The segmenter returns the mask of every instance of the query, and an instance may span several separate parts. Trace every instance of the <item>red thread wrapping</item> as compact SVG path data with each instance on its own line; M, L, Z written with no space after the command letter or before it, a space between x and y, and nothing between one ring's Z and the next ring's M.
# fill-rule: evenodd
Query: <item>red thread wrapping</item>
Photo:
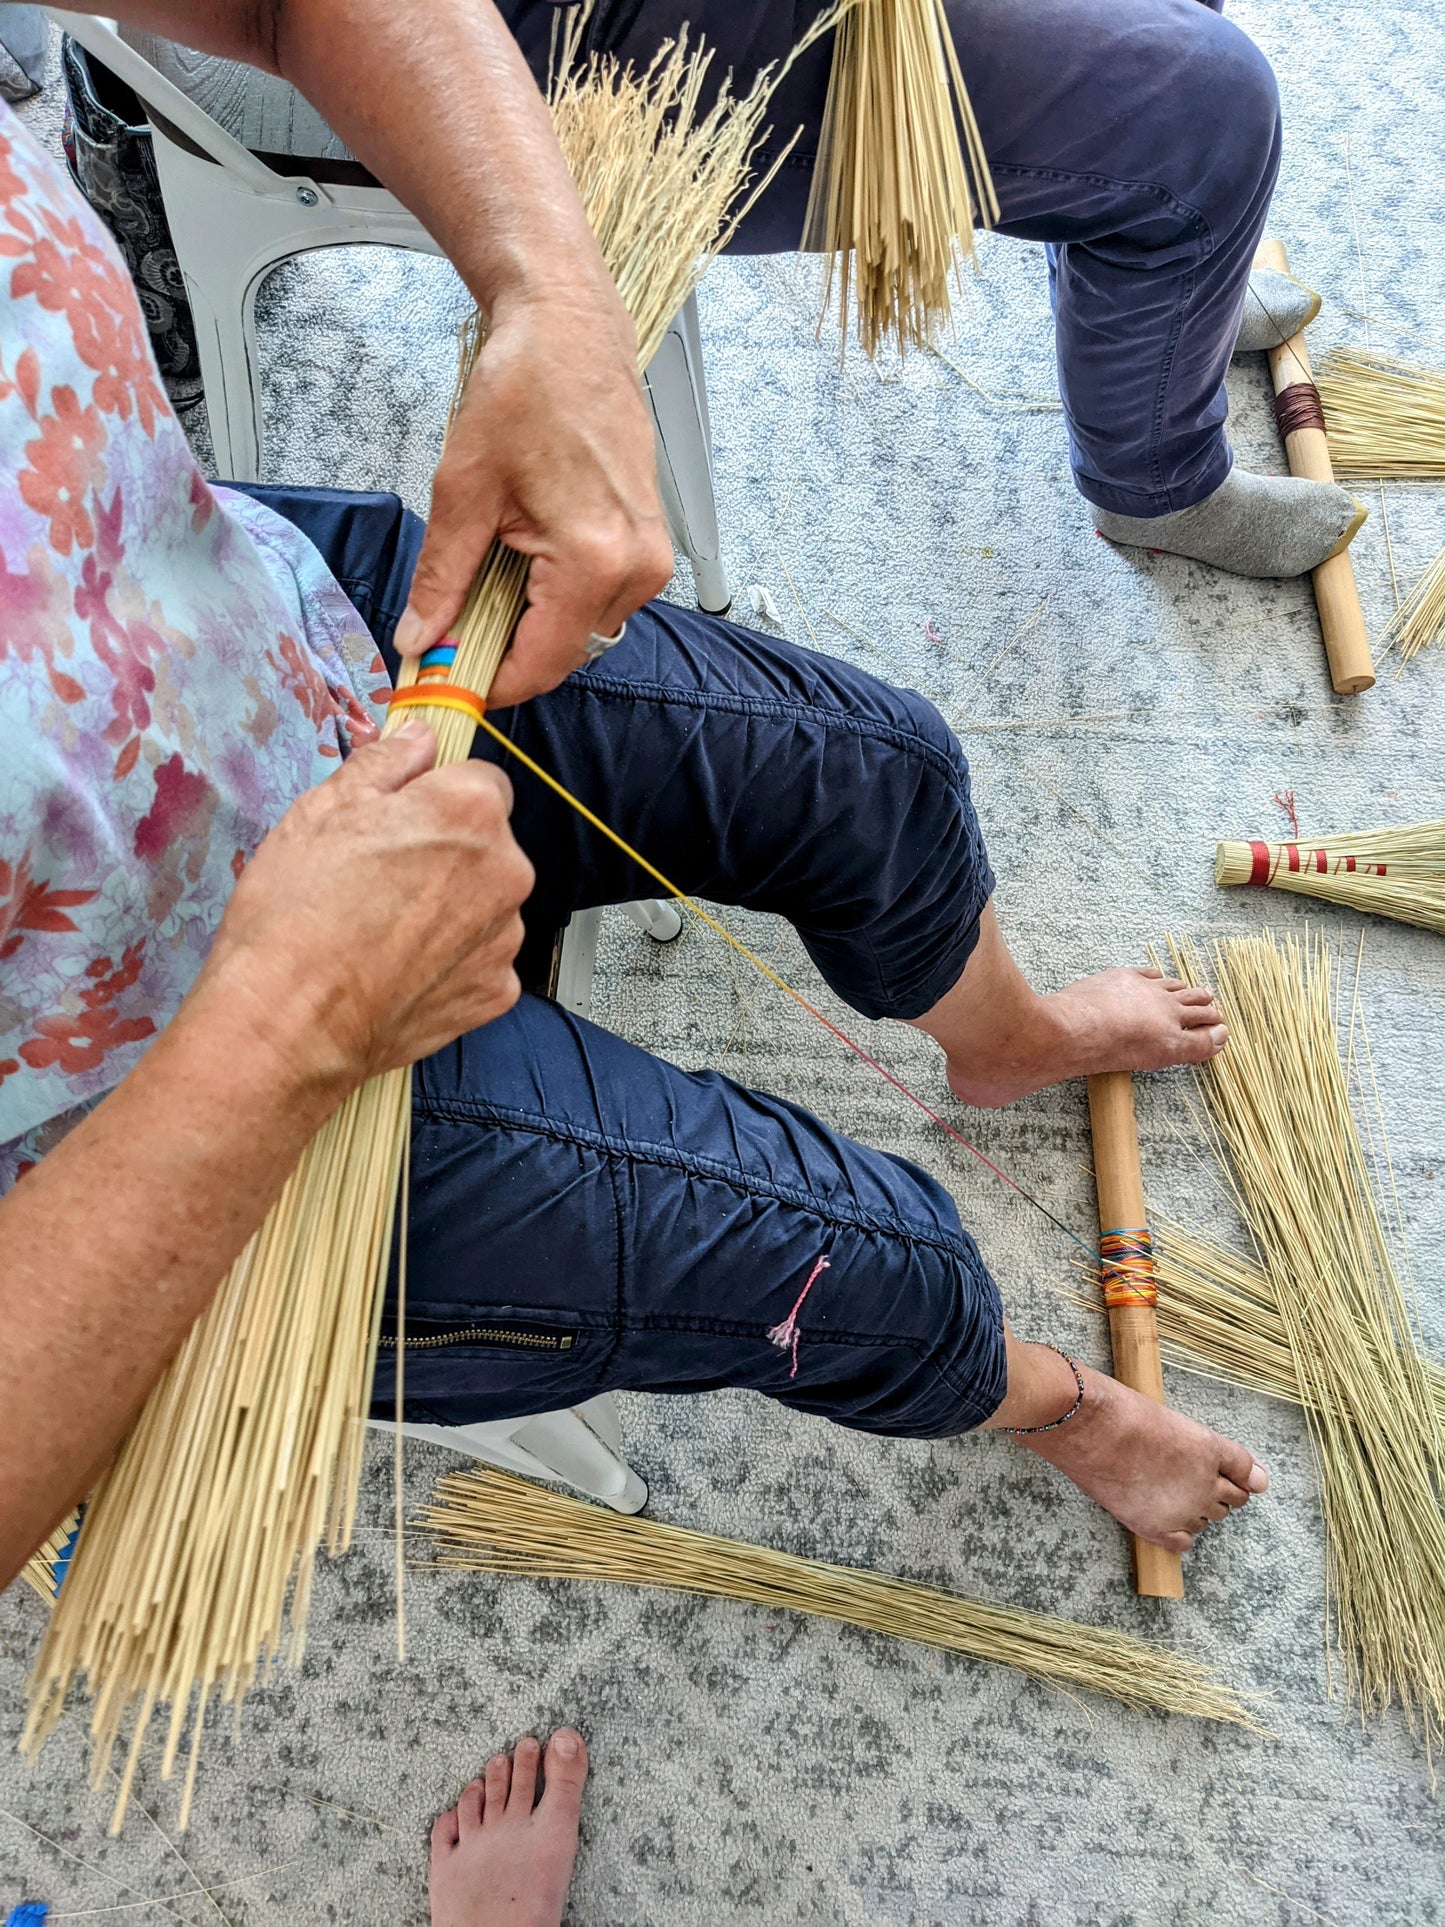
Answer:
M1271 881L1271 863L1269 846L1261 841L1251 841L1250 846L1252 861L1251 871L1248 881L1251 886L1264 887Z

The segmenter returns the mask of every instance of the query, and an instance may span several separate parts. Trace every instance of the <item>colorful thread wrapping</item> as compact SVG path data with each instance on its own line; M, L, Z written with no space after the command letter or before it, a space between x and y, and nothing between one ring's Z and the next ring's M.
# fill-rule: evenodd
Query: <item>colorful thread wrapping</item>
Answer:
M1352 855L1333 856L1324 849L1304 850L1296 843L1286 843L1273 850L1263 841L1250 841L1251 869L1248 881L1250 886L1265 887L1271 884L1282 864L1291 875L1310 870L1322 875L1355 874L1385 876L1389 872L1386 864L1361 863Z
M1146 1228L1112 1230L1101 1235L1099 1245L1101 1283L1105 1305L1110 1309L1135 1306L1154 1307L1157 1303L1157 1287L1155 1279L1151 1235Z
M479 725L483 722L485 707L483 698L473 691L463 686L444 681L438 682L419 682L405 689L394 691L389 699L392 709L415 707L434 707L449 708L468 715Z
M800 1339L797 1323L798 1315L813 1286L823 1271L830 1268L830 1261L824 1256L818 1259L804 1286L787 1317L781 1324L769 1329L766 1335L771 1343L783 1350L791 1350L792 1360L789 1378L795 1378L798 1370L798 1350Z
M1291 384L1276 394L1273 408L1281 438L1305 428L1317 429L1323 433L1327 428L1318 389L1313 382L1304 381Z

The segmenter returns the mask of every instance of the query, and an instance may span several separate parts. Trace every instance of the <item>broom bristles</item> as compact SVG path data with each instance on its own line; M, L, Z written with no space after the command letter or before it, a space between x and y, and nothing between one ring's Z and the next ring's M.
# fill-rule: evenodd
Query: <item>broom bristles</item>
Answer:
M1398 645L1403 662L1408 662L1422 650L1440 642L1445 633L1445 549L1441 550L1396 611L1387 631L1387 649Z
M840 18L802 242L804 250L830 256L823 301L825 315L836 291L837 317L845 352L851 313L860 345L871 358L886 339L903 351L935 342L952 318L951 280L964 259L975 260L974 223L990 226L998 219L999 208L942 0L857 0Z
M418 1524L439 1542L438 1564L451 1569L629 1584L730 1599L817 1616L1010 1666L1050 1683L1099 1691L1141 1708L1189 1715L1262 1730L1249 1706L1195 1660L1116 1631L969 1599L932 1587L615 1512L549 1491L507 1473L477 1468L444 1477Z
M319 1542L344 1550L354 1514L397 1186L410 1112L410 1072L396 1070L358 1090L317 1136L163 1379L94 1495L32 1677L23 1746L32 1753L55 1725L73 1685L84 1678L92 1694L92 1780L99 1786L127 1722L134 1728L111 1830L119 1829L142 1740L158 1705L171 1706L162 1772L171 1773L192 1708L192 1746L180 1823L186 1822L206 1707L214 1692L238 1702L282 1646L289 1616L289 1657L300 1658ZM741 100L725 86L706 115L697 106L709 54L679 36L639 78L600 58L558 80L552 110L559 140L635 328L644 366L728 228L746 180L771 79L767 75ZM458 624L453 680L486 695L525 600L527 561L495 544L471 588ZM475 732L470 716L433 709L439 765L466 758ZM416 683L416 663L403 666L402 687Z
M1206 965L1190 943L1171 943L1177 974L1192 984L1210 980L1229 1029L1229 1047L1200 1072L1224 1170L1231 1175L1270 1286L1319 1460L1335 1638L1344 1661L1347 1695L1365 1711L1399 1705L1433 1751L1445 1726L1445 1523L1439 1502L1445 1467L1445 1426L1417 1344L1397 1256L1351 1107L1350 1077L1338 1045L1333 975L1321 940L1266 935L1213 944ZM1350 1062L1362 1079L1369 1064L1368 1038L1352 1020Z
M1274 843L1229 841L1217 844L1214 881L1223 886L1252 885L1312 896L1338 905L1445 932L1445 819L1425 823Z
M1317 383L1326 423L1331 459L1336 476L1359 479L1424 478L1445 476L1445 373L1400 359L1351 349L1335 349L1321 363Z

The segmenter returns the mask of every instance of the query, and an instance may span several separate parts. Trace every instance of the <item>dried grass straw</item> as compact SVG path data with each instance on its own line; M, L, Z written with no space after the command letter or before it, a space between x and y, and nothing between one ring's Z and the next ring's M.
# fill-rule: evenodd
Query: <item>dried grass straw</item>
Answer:
M1292 1368L1287 1381L1276 1357L1278 1382L1294 1386L1308 1416L1320 1470L1334 1634L1344 1665L1346 1697L1367 1713L1398 1704L1433 1754L1445 1720L1445 1523L1440 1506L1445 1446L1437 1386L1418 1350L1397 1255L1351 1107L1350 1077L1337 1040L1338 1014L1329 957L1320 938L1266 935L1216 943L1205 961L1188 941L1170 943L1179 975L1192 983L1211 981L1230 1030L1229 1047L1200 1072L1220 1152L1256 1243ZM1350 1066L1363 1085L1368 1064L1368 1041L1350 1015Z
M1318 898L1341 906L1438 931L1445 931L1445 820L1270 844L1237 841L1220 842L1216 850L1215 881L1222 886L1250 884Z
M851 312L859 343L870 358L887 339L904 351L933 343L952 317L950 279L965 258L975 259L974 226L997 222L999 208L942 0L858 0L839 22L802 247L831 256L823 304L825 312L834 299L845 351Z
M1368 479L1445 477L1445 373L1397 358L1349 349L1336 349L1323 360L1317 379L1335 476Z
M54 1529L21 1569L20 1576L42 1600L49 1604L55 1599L57 1592L57 1570L69 1546L78 1524L79 1512L72 1511Z
M856 1627L1007 1665L1053 1685L1090 1688L1138 1707L1219 1721L1262 1731L1249 1707L1195 1660L1123 1633L956 1596L931 1587L615 1512L554 1493L508 1474L480 1468L444 1477L418 1524L439 1542L438 1563L447 1569L610 1582L732 1599L841 1621Z
M323 1538L333 1554L350 1544L402 1151L409 1135L410 1073L399 1070L369 1081L319 1133L153 1395L114 1464L93 1493L76 1553L34 1672L23 1746L32 1755L57 1722L71 1688L83 1678L91 1691L92 1784L101 1785L128 1719L134 1727L111 1830L118 1830L152 1713L170 1705L161 1771L172 1773L189 1716L192 1736L180 1824L189 1812L207 1704L215 1693L236 1703L282 1648L289 1596L290 1659L301 1656L317 1551ZM641 77L596 57L571 70L583 19L575 14L553 100L554 125L598 239L634 321L644 366L735 218L769 94L769 75L740 100L725 85L708 113L698 106L711 55L680 40L665 47ZM453 680L486 694L524 603L527 561L495 544L478 574L458 623ZM475 732L471 718L441 707L431 713L442 765L466 758ZM416 664L405 665L402 685L416 681Z
M1387 632L1387 648L1398 646L1402 661L1407 663L1424 649L1438 643L1445 634L1445 550L1441 550L1397 609Z

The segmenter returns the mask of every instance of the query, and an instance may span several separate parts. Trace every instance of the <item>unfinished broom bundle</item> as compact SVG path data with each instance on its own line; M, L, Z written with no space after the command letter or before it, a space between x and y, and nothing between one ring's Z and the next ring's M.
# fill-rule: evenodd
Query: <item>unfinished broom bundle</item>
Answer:
M1399 647L1402 662L1408 662L1424 649L1438 643L1445 634L1445 549L1436 557L1397 609L1387 632L1387 647Z
M825 313L837 288L837 314L845 349L851 313L860 345L871 358L884 340L894 340L901 351L933 342L951 317L950 279L964 258L974 258L974 225L995 223L1000 212L942 0L858 0L840 18L802 246L831 257L823 305Z
M93 1498L34 1673L23 1745L32 1753L55 1725L72 1686L83 1679L91 1692L92 1779L99 1785L128 1720L134 1727L112 1829L120 1827L144 1735L158 1706L170 1707L161 1771L171 1774L189 1718L190 1750L180 1824L188 1815L206 1712L214 1693L237 1702L282 1646L289 1596L290 1656L301 1652L316 1554L323 1536L334 1554L350 1542L398 1182L409 1127L410 1075L401 1070L373 1080L349 1100L317 1137L165 1376ZM581 22L575 22L552 99L555 130L610 268L634 321L644 366L739 210L771 83L767 74L740 100L725 87L707 114L698 105L710 54L679 39L640 76L603 57L570 67ZM445 765L468 755L482 705L524 603L527 562L495 544L474 581L451 642L404 668L393 711L425 707Z
M1321 365L1318 383L1333 463L1338 476L1364 479L1445 477L1445 373L1400 359L1351 349L1332 350Z
M1221 886L1252 885L1316 897L1332 903L1439 931L1445 931L1445 819L1430 822L1272 844L1261 841L1226 841L1216 845L1215 882Z
M817 1616L1010 1666L1055 1685L1090 1688L1139 1707L1259 1728L1249 1707L1196 1661L1151 1643L1106 1629L968 1599L932 1587L609 1511L491 1469L477 1468L444 1477L418 1524L439 1542L438 1563L452 1569L621 1583L731 1599Z
M1445 1728L1445 1522L1440 1503L1445 1467L1445 1426L1413 1332L1396 1249L1375 1193L1371 1167L1352 1111L1349 1075L1340 1053L1330 959L1320 939L1266 935L1212 945L1206 969L1229 1028L1229 1047L1199 1072L1219 1147L1256 1245L1318 1453L1335 1642L1343 1658L1347 1696L1365 1712L1398 1704L1433 1752ZM1205 962L1188 942L1171 944L1178 975L1196 984L1206 979ZM1369 1059L1363 1035L1351 1039L1351 1065Z

